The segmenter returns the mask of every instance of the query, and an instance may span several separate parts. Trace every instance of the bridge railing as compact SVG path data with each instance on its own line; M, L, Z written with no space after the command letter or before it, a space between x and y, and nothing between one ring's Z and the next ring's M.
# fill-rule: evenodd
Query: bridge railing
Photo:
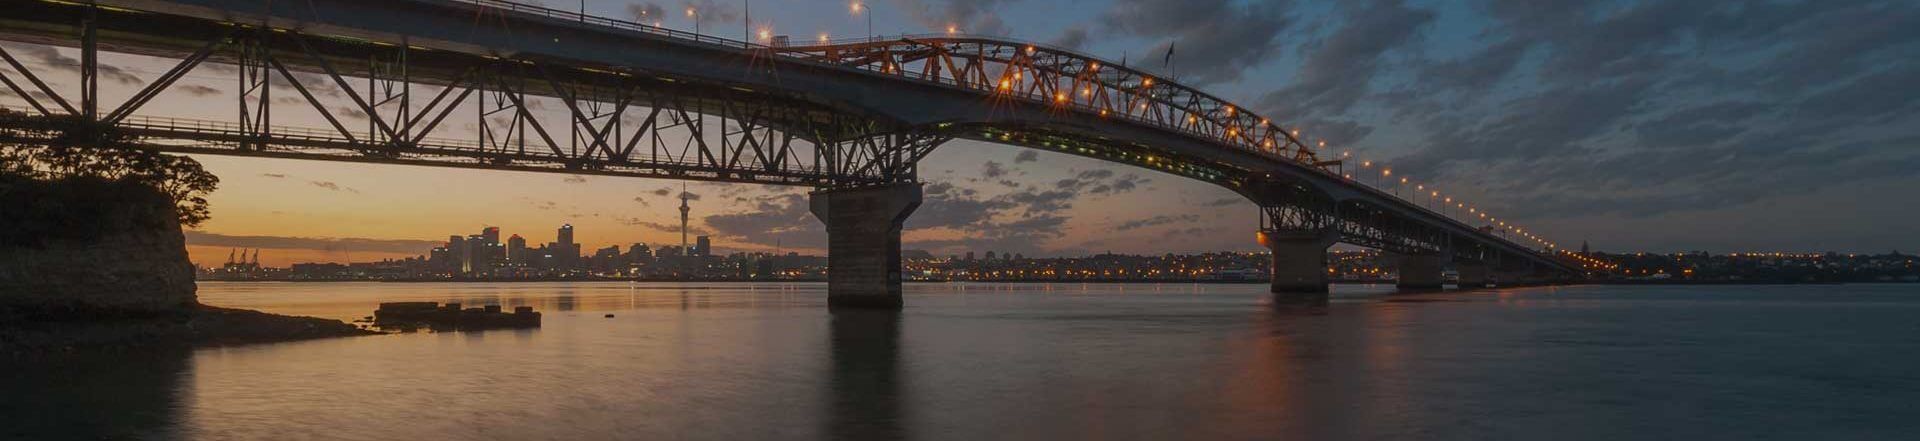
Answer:
M622 29L728 47L747 49L762 49L772 47L766 45L674 29L626 20L599 16L577 12L504 0L451 0L456 2L519 13L535 15L567 21Z

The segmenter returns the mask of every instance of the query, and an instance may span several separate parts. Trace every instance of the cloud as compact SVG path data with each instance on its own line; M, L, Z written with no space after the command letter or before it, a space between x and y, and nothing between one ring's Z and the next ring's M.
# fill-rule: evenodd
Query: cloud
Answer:
M629 20L637 23L650 24L663 21L667 16L665 9L661 6L655 3L649 2L641 2L628 4L626 10Z
M180 91L195 97L208 97L221 95L223 91L211 87L200 85L177 85L173 88Z
M983 166L983 176L987 178L1000 178L1005 176L1008 174L1008 170L1000 163L993 161L987 161Z
M443 245L443 242L423 240L353 238L332 238L228 235L190 230L185 232L187 243L191 245L221 247L274 249L309 249L335 251L346 251L425 254L433 248Z
M730 23L738 24L741 20L740 11L730 2L717 2L713 0L701 0L697 1L682 1L681 10L676 12L684 18L687 10L691 9L696 11L695 17L701 24Z
M664 187L652 191L649 193L659 196L667 196L672 194L673 190L669 187Z
M1085 27L1080 26L1076 26L1067 29L1049 42L1050 45L1061 48L1077 50L1081 49L1086 45L1090 38L1090 34Z
M739 242L773 246L804 248L824 248L826 235L823 224L816 220L811 213L807 196L792 194L757 196L750 211L706 216L703 222L712 228L720 235Z
M1202 206L1209 207L1222 207L1239 205L1247 202L1246 198L1238 197L1227 197L1213 200L1202 203Z
M286 178L290 175L275 173L262 173L258 176L280 179Z
M1184 215L1157 215L1152 217L1141 219L1137 219L1123 222L1115 226L1115 231L1127 231L1149 227L1180 223L1194 222L1200 220L1200 216L1193 214L1186 214Z
M577 175L570 175L563 178L563 182L571 184L583 184L589 181L586 177Z
M1435 6L1479 24L1437 44L1422 37L1437 21L1429 12L1388 0L1337 7L1340 20L1325 37L1297 47L1303 61L1296 80L1261 97L1262 107L1280 110L1272 116L1305 126L1309 138L1324 138L1442 188L1449 188L1510 219L1611 215L1645 218L1734 207L1839 185L1900 176L1888 167L1920 161L1911 141L1920 135L1920 94L1888 92L1920 80L1920 61L1894 55L1920 47L1920 5L1909 2L1750 2L1735 7L1717 2L1653 1L1618 4L1491 0L1471 5Z
M1259 107L1272 110L1272 116L1290 120L1321 118L1343 114L1369 95L1372 80L1381 69L1386 54L1416 40L1420 33L1436 16L1435 12L1411 8L1397 0L1372 0L1364 2L1341 2L1339 8L1344 21L1342 26L1323 39L1301 44L1304 61L1297 74L1298 78L1285 87L1270 93L1260 99Z
M1107 195L1130 192L1151 181L1134 173L1118 174L1110 169L1101 168L1078 172L1074 177L1059 180L1054 182L1054 189L1074 194L1083 193L1099 195Z
M997 200L984 200L977 197L977 192L959 188L948 182L929 182L923 188L923 202L913 215L906 220L904 227L910 230L927 229L938 229L975 230L987 224L995 214L1002 210L1013 207L1011 201Z
M1036 162L1038 159L1038 152L1035 150L1027 149L1019 152L1014 159L1012 163L1017 164L1029 162Z
M1284 14L1292 2L1277 0L1257 0L1249 2L1230 0L1116 0L1100 18L1101 30L1111 36L1136 36L1160 41L1141 55L1134 66L1166 71L1162 66L1167 50L1172 47L1182 83L1201 85L1239 80L1245 71L1268 62L1281 48L1281 35L1294 31L1293 21Z
M334 182L328 181L309 181L309 185L333 191L344 191L357 194L361 192L356 189L349 187L342 186Z
M618 218L616 219L624 225L642 227L656 231L677 234L681 231L679 225L675 224L668 224L657 222L644 220L637 218ZM689 226L688 233L694 235L706 235L710 234L708 231L697 227Z
M1010 30L1002 18L994 11L1005 4L1015 3L1015 0L892 0L895 5L907 11L909 16L927 29L944 31L950 26L957 27L959 31L971 34L986 35L1007 35Z
M81 61L77 59L61 54L61 50L50 46L35 44L7 43L3 45L10 51L21 54L21 58L27 58L49 68L78 75L81 71ZM144 84L143 80L119 67L106 64L99 64L96 69L103 80L125 86L138 86Z

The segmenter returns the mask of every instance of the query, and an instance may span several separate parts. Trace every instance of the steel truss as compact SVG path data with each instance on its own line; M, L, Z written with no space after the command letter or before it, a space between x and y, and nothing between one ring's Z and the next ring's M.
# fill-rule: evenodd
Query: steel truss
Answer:
M1500 254L1490 246L1472 238L1459 237L1442 229L1354 201L1336 202L1299 187L1281 187L1280 191L1273 191L1261 197L1260 228L1265 231L1310 232L1336 234L1340 242L1397 253L1423 255L1445 254L1454 259L1483 262L1498 262Z
M1019 99L1060 109L1137 122L1206 139L1216 143L1323 170L1335 162L1319 161L1315 148L1299 138L1298 128L1290 131L1261 116L1199 90L1122 65L1117 65L1066 50L987 38L944 35L904 37L885 41L856 41L776 48L781 54L821 62L856 67L875 72L969 89L1000 97Z
M87 8L75 44L82 54L80 99L72 101L2 47L0 54L14 72L0 71L0 81L31 108L0 115L1 142L148 148L179 152L541 171L831 187L915 181L917 162L952 136L900 126L799 101L686 82L516 59L480 57L310 36L288 29L234 25L104 115L98 91L99 64L92 8ZM238 110L233 121L211 121L136 115L150 102L211 58L233 65ZM324 129L277 126L273 117L286 114L288 105L308 108L328 124ZM556 125L547 105L556 101L567 122ZM455 120L468 121L467 134L450 127Z

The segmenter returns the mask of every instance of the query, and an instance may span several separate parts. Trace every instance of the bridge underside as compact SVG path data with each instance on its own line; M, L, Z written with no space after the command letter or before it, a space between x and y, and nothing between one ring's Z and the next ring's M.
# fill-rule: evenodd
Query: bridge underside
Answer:
M1040 102L1012 94L978 95L966 91L967 82L924 85L871 72L898 73L903 59L864 45L852 60L813 57L800 62L771 48L734 48L612 31L520 13L482 8L472 19L481 30L516 34L510 51L485 32L464 42L444 32L416 40L399 21L428 21L447 2L399 1L384 28L376 20L360 30L338 22L252 17L253 11L209 12L206 6L172 8L167 1L131 0L116 3L155 6L148 11L40 1L18 2L0 22L0 39L80 49L79 91L50 87L45 68L36 71L0 47L0 83L28 106L0 111L0 144L153 149L173 152L809 186L817 188L815 211L829 229L834 295L858 292L862 300L835 304L898 306L899 222L919 204L916 163L949 139L968 139L1043 149L1136 166L1222 185L1262 206L1261 236L1275 252L1275 291L1325 292L1325 249L1337 241L1394 252L1437 273L1435 262L1567 272L1567 264L1414 205L1340 179L1300 147L1293 156L1261 153L1258 138L1220 147L1213 139L1237 134L1252 114L1216 105L1194 114L1231 122L1216 128L1180 125L1179 113L1158 122L1109 116L1109 109L1049 107L1047 97L1067 94L1035 88ZM231 119L156 117L150 103L190 73L231 77ZM179 63L120 103L101 100L99 54L105 51L166 58ZM971 73L990 60L1039 75L1079 75L1074 82L1109 73L1068 60L1043 70L1035 60L982 51ZM633 48L623 63L591 61L577 49L532 50L549 36L558 41L610 42ZM1152 91L1167 87L1134 77L1146 113L1174 103ZM315 0L315 10L388 7L357 0ZM321 129L286 126L285 120L325 121Z

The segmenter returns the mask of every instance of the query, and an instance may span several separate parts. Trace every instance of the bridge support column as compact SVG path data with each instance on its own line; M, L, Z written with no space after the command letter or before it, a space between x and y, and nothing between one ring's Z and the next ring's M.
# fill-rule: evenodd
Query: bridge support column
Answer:
M1447 258L1437 254L1407 254L1399 256L1397 267L1398 278L1397 287L1403 291L1433 291L1443 289L1444 280L1443 269Z
M1489 268L1487 264L1476 262L1456 262L1455 267L1458 277L1458 287L1463 290L1470 289L1477 289L1486 288L1489 283Z
M922 203L922 187L918 182L867 187L822 190L811 193L810 208L813 214L825 224L828 235L828 286L830 307L873 308L897 309L902 307L901 238L903 222Z
M1327 249L1337 242L1337 235L1331 232L1315 231L1295 231L1266 229L1258 233L1258 242L1272 252L1271 271L1271 293L1306 298L1324 298L1328 292Z

